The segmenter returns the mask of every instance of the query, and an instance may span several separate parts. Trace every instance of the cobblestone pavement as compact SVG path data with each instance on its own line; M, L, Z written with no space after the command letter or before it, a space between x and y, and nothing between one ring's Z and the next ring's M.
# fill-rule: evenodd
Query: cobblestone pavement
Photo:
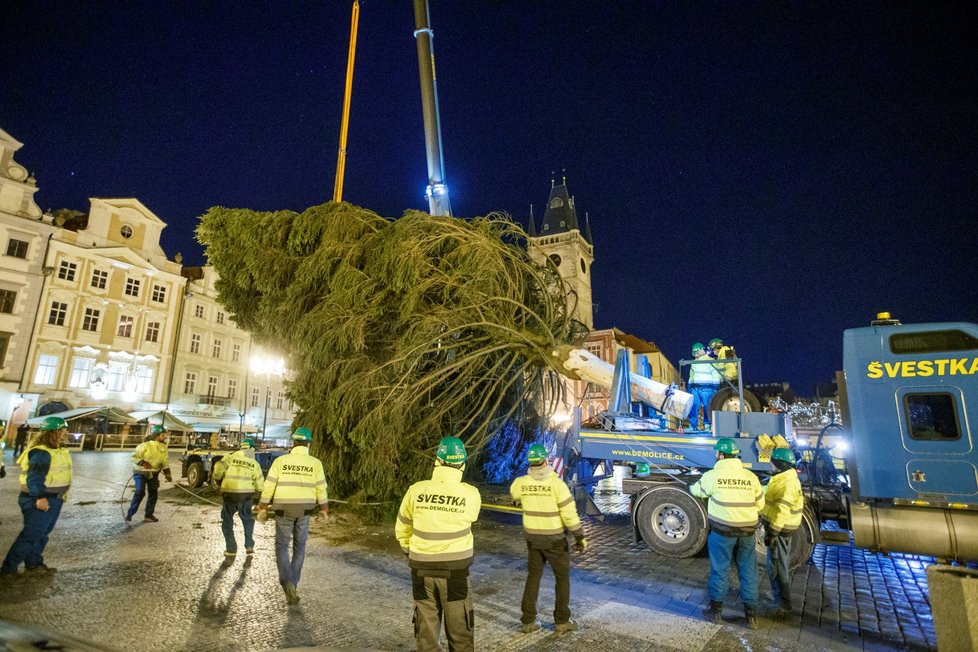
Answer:
M4 620L54 630L109 649L216 650L299 648L413 650L409 573L392 534L392 526L363 526L349 516L335 514L327 524L313 526L297 606L288 607L276 578L272 525L256 525L257 550L252 560L242 554L225 564L218 507L185 490L163 482L157 523L124 523L122 498L132 496L127 484L128 453L74 453L76 480L47 550L45 562L60 569L47 579L24 578L0 586L0 614ZM723 626L701 621L709 563L705 557L676 560L657 556L633 540L627 518L585 523L590 545L588 552L574 557L571 608L582 629L557 636L552 621L553 586L549 570L544 574L539 603L543 630L527 635L519 633L520 599L524 579L525 549L516 516L485 511L475 529L477 553L472 572L479 650L517 651L584 650L591 652L682 650L835 650L936 649L936 641L928 601L924 561L875 555L847 547L818 547L811 563L797 572L791 589L800 612L782 623L762 617L759 632L744 629L733 579ZM15 472L0 482L0 554L5 552L20 528ZM769 589L762 573L762 591Z

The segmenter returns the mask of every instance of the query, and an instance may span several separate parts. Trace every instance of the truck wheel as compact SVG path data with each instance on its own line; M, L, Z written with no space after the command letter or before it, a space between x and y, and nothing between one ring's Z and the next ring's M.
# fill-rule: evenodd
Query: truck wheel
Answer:
M729 387L723 387L714 395L710 402L709 407L710 411L725 411L740 412L740 400L736 389ZM743 397L745 405L745 410L749 412L761 412L761 404L757 397L747 390L743 390Z
M665 485L651 489L639 498L636 522L640 535L653 551L666 556L677 558L683 558L696 555L704 546L708 534L706 513L702 503L683 489L675 485Z
M811 556L814 546L817 542L819 537L819 527L817 526L814 514L807 506L804 511L801 525L795 532L792 538L791 547L791 556L789 564L791 571L807 563Z
M194 461L188 464L186 474L188 485L192 488L199 488L204 482L205 475L202 461Z

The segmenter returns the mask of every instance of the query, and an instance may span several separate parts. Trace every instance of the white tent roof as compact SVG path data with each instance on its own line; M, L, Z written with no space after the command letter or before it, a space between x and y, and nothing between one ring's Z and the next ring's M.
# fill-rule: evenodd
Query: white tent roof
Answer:
M155 411L139 411L129 413L129 416L138 421L146 421L154 424L163 424L170 430L188 432L194 429L192 427L167 411L163 410Z
M28 420L28 424L33 427L37 427L43 424L44 420L49 417L59 417L67 421L81 417L97 415L106 417L108 421L119 423L133 423L137 421L121 410L111 406L91 406L35 417Z

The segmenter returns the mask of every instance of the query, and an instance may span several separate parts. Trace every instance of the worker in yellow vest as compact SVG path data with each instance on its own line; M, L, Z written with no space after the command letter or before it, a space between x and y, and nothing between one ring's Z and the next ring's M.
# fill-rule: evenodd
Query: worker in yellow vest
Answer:
M17 460L21 468L20 480L21 490L18 500L24 521L24 527L13 543L0 568L0 576L9 579L17 578L20 564L25 563L26 574L42 574L56 572L44 563L43 554L50 534L56 524L72 481L72 464L69 451L62 447L67 430L67 424L63 418L51 416L42 421L39 433Z
M783 618L791 612L790 575L791 542L794 534L801 525L804 508L804 498L800 481L795 466L796 462L794 452L789 448L775 448L771 456L771 464L779 473L772 477L765 488L765 504L759 515L765 527L764 541L767 548L767 572L771 583L772 595L775 605L775 618Z
M517 478L510 487L511 498L522 506L524 535L527 543L528 573L521 604L521 631L528 634L542 628L536 617L536 606L540 583L545 564L550 563L555 578L555 607L553 613L556 633L576 630L578 626L570 617L569 601L570 595L570 555L565 530L575 536L575 550L585 552L587 543L575 503L567 486L549 466L547 449L542 444L534 444L528 450L529 474Z
M288 604L297 604L300 599L297 589L301 575L311 516L324 519L328 511L327 484L321 461L308 452L313 435L307 427L298 427L292 436L293 448L288 454L278 457L269 470L260 499L258 520L265 522L269 505L276 513L276 525L275 548L280 583L285 593Z
M237 514L242 522L246 555L253 555L255 544L253 535L255 519L253 514L254 494L263 492L264 478L260 465L255 458L255 441L250 438L243 438L239 450L228 456L221 458L214 466L213 479L219 484L223 499L221 516L222 520L222 530L226 542L225 557L230 559L236 557L237 547L233 527L234 515Z
M401 503L395 528L395 535L408 560L411 572L414 603L414 628L418 652L431 652L442 649L439 640L443 616L449 652L472 652L474 648L474 614L468 568L472 563L474 541L470 525L477 520L481 507L481 497L477 488L462 481L467 453L462 441L455 437L445 437L440 442L431 479L417 482L410 486Z
M127 522L132 520L144 497L148 493L144 516L144 522L159 522L159 518L155 516L155 507L157 502L159 485L159 476L161 471L168 481L172 482L167 444L168 431L164 425L153 425L150 434L151 438L139 444L133 452L132 457L134 470L133 477L135 492L125 518Z
M703 611L704 618L715 623L720 623L724 597L726 596L731 559L735 559L740 583L740 596L744 606L746 622L750 629L757 629L758 572L755 554L755 532L759 522L759 512L765 505L764 493L756 475L744 467L739 457L740 450L734 438L720 438L715 445L717 461L713 469L706 472L689 490L695 496L708 499L708 516L710 531L707 542L710 562L710 572L708 584L709 608Z

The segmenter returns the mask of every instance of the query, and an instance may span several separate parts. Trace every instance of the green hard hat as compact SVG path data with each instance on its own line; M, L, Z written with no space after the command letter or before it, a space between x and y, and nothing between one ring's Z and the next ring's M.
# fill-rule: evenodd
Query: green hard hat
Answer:
M771 460L774 461L776 460L788 463L794 465L796 461L794 453L790 448L779 447L781 448L775 448L771 455Z
M724 342L720 339L718 338L714 338L710 340L708 344L711 349L716 347L717 346L722 346Z
M693 344L691 351L694 355L697 351L701 350L705 349L704 345L700 342L697 342Z
M292 439L295 441L311 441L312 437L312 433L310 429L305 427L298 427L292 435Z
M644 462L638 462L635 466L635 474L641 476L648 475L650 472L650 467L648 463Z
M736 442L733 438L726 437L718 439L713 449L724 454L736 455L740 453L740 450Z
M45 418L40 427L40 430L45 431L52 431L64 429L68 427L66 422L62 417L50 416Z
M167 432L167 428L161 424L157 424L152 426L151 431L152 436L159 436L159 435Z
M251 438L243 438L240 444L241 448L252 448L252 449L256 448L255 441Z
M541 444L535 444L530 446L527 457L528 461L531 465L539 464L545 461L549 456L548 452L545 446Z
M467 453L463 443L458 437L446 437L441 440L436 453L436 457L446 463L453 464L459 464L465 462L467 458Z

